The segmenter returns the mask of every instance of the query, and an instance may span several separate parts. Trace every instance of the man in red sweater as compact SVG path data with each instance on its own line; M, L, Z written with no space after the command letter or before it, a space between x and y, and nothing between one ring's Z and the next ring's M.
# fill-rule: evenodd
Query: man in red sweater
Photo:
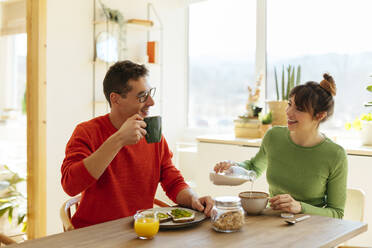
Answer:
M149 114L149 108L155 104L153 98L156 88L150 88L146 79L148 72L144 66L127 61L122 61L111 66L106 75L103 84L105 96L111 107L110 113L79 124L75 129L66 147L66 154L61 168L62 176L61 182L64 190L68 195L73 196L81 193L81 202L72 220L75 229L132 215L138 210L152 208L157 187L159 182L169 198L179 205L195 209L209 215L214 201L208 196L199 198L185 182L179 171L173 165L171 160L172 154L163 136L160 142L148 144L145 139L146 131L146 124L142 119Z

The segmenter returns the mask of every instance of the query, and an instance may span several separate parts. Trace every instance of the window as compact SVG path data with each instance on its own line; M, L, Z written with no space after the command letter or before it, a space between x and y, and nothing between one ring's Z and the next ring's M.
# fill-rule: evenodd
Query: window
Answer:
M6 111L11 111L16 113L8 113L16 116L12 116L12 118L18 117L22 112L24 100L24 96L26 85L26 65L27 43L27 34L16 34L12 35L0 36L0 51L3 56L0 59L0 82L1 80L0 89L0 115L7 115Z
M27 170L26 164L27 160L26 125L25 105L26 71L27 39L27 34L11 34L13 35L0 36L0 68L0 165L7 165L14 171L25 177ZM23 190L25 194L26 189L24 186Z
M26 66L27 46L27 34L18 34L0 35L0 182L11 177L15 179L17 173L22 179L27 179L27 125L25 111ZM4 201L1 205L3 217L8 216L9 213L16 213L11 223L7 221L2 223L2 227L8 232L17 235L21 233L22 226L16 224L20 217L27 212L27 203L25 197L27 193L26 181L17 181L11 180L10 186L2 191L2 193L14 194L10 198L3 194L4 200L9 200L9 202Z
M188 128L205 127L211 128L222 127L232 128L235 117L244 113L248 94L247 86L254 86L255 78L255 61L264 61L266 56L266 93L260 96L266 95L266 100L276 99L274 75L274 67L276 67L280 76L282 65L301 65L302 71L301 82L312 81L321 81L323 72L329 72L336 81L337 91L334 116L321 127L343 130L344 124L367 111L363 104L370 100L370 93L363 89L371 82L369 76L372 72L372 38L369 13L372 8L372 1L364 0L316 0L312 1L302 0L266 0L267 11L265 20L267 24L266 39L258 40L259 45L267 43L266 55L256 52L256 27L265 27L264 23L256 23L256 16L262 16L266 13L256 13L256 5L258 1L247 1L210 0L190 6L189 21L189 93Z
M369 81L368 77L372 71L372 35L369 31L371 26L370 13L372 6L372 1L360 0L351 1L345 0L315 0L311 1L303 0L268 0L267 5L267 93L269 99L275 99L274 66L281 76L282 65L301 65L302 73L301 82L312 81L321 82L323 72L328 72L334 77L337 88L334 116L324 124L324 128L343 128L346 121L350 121L366 110L363 104L371 98L367 91L363 90Z
M245 105L248 94L247 88L249 84L254 85L255 77L256 7L256 1L238 0L210 0L190 5L189 12L189 79L188 126L192 128L215 128L232 127L234 119L245 112Z

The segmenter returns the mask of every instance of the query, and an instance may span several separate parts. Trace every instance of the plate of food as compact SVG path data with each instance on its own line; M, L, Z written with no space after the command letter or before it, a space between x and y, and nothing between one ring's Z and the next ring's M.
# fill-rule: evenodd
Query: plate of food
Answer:
M159 219L160 224L160 228L165 229L173 229L178 228L185 227L197 224L201 222L207 218L207 217L204 213L196 211L191 209L179 207L163 207L161 208L155 208L144 210L143 213L146 213L146 211L152 212L156 212Z

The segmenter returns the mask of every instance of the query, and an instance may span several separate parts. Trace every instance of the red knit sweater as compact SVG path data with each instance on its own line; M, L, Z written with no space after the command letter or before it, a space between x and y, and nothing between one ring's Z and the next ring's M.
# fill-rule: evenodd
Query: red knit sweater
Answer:
M68 195L73 196L82 193L80 205L72 218L72 223L75 228L79 228L128 216L132 215L138 210L152 207L158 184L160 182L168 197L174 201L179 192L188 187L180 173L174 166L171 160L172 154L163 136L160 143L148 144L144 138L134 145L124 146L119 152L98 180L91 176L83 164L83 160L97 150L105 140L118 130L111 123L108 114L80 124L75 128L74 132L67 145L65 158L61 167L62 177L61 182L64 190Z

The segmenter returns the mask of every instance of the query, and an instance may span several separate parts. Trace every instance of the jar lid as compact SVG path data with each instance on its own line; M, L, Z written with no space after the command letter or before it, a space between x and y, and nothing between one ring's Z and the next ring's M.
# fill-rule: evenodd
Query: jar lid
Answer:
M223 196L221 197L217 197L214 199L215 201L216 206L231 207L239 206L241 205L241 201L239 197L231 196Z

